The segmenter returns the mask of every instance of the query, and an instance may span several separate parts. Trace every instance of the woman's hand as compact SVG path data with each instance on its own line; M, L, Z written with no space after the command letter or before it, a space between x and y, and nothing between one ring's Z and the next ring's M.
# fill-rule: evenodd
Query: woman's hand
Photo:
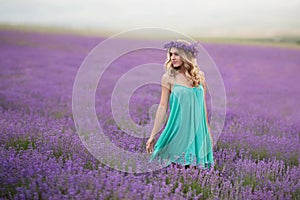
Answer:
M155 142L155 138L151 137L150 137L147 142L146 145L146 152L148 153L152 153L153 151L154 144Z

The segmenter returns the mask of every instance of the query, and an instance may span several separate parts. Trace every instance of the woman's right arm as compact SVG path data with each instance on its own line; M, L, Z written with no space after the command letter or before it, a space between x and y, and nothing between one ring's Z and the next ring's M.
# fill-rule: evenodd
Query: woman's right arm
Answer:
M169 101L170 93L171 84L170 86L169 76L165 73L162 77L161 81L161 85L162 87L160 103L158 109L157 108L154 124L154 126L152 130L151 135L149 140L151 141L155 139L155 137L158 133L162 127L164 121L167 113Z

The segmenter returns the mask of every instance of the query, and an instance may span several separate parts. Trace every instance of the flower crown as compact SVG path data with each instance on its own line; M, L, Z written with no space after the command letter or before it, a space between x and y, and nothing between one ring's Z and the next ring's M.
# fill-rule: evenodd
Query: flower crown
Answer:
M169 49L173 47L180 49L182 49L187 52L191 52L194 57L197 55L198 51L196 48L196 45L200 42L196 42L189 45L183 42L177 41L172 41L167 43L164 45L164 49L165 48Z

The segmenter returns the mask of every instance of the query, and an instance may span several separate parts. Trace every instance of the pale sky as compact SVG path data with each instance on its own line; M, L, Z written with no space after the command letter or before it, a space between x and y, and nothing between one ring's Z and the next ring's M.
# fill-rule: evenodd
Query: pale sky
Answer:
M156 27L167 28L194 36L268 36L284 34L295 35L300 36L300 0L290 0L286 1L278 0L253 0L249 1L235 0L172 0L106 0L34 0L0 0L0 23L22 24L52 26L50 25L87 29L85 28L100 29L115 32L125 31L136 28L149 27Z

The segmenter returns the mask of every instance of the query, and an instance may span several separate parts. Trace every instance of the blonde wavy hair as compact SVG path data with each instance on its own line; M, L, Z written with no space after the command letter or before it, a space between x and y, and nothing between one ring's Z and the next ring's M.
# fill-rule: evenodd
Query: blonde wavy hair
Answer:
M173 48L176 48L179 55L183 63L183 67L186 69L185 74L187 78L192 84L193 87L197 87L201 84L205 86L205 79L204 72L200 70L195 57L192 53L188 51L184 51L183 49L174 47ZM167 53L167 57L166 61L164 65L165 66L165 70L169 75L174 77L178 72L174 69L172 63L170 54L170 50L171 48L169 48ZM190 43L184 40L176 40L176 42L180 42L185 44L187 45L191 45Z

